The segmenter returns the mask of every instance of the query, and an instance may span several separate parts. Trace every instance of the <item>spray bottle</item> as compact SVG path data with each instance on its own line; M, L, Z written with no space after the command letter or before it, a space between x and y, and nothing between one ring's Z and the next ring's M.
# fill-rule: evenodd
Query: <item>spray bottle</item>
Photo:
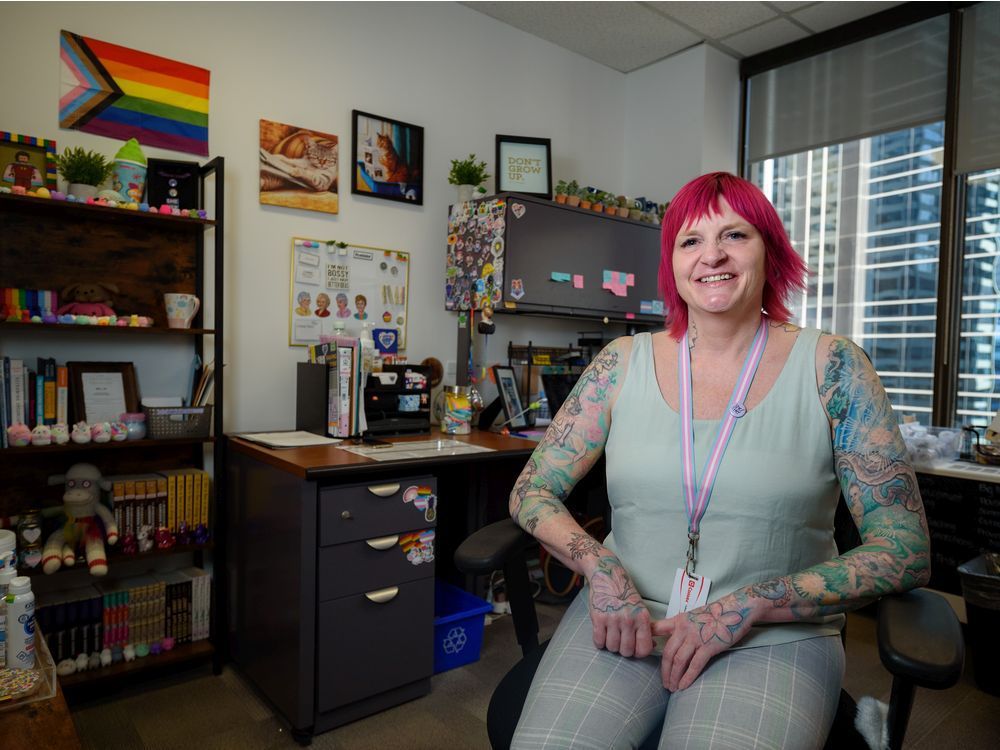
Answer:
M7 645L6 640L7 629L6 624L6 615L7 611L6 598L10 582L17 576L17 571L11 567L0 571L0 669L6 668L6 649Z

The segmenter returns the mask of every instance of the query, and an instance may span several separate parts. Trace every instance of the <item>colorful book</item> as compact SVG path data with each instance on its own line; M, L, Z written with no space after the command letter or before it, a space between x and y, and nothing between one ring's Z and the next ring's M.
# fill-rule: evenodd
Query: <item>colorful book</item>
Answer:
M68 424L68 368L65 366L57 366L56 371L56 423Z

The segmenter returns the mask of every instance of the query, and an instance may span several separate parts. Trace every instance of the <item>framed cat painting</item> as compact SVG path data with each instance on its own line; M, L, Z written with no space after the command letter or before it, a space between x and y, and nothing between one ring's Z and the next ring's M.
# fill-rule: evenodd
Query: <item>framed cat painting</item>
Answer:
M423 205L423 151L424 131L422 127L389 118L354 110L352 114L352 156L351 181L352 193L418 205Z
M339 213L338 178L339 136L261 119L260 123L259 158L260 203L264 204L319 211L335 214Z

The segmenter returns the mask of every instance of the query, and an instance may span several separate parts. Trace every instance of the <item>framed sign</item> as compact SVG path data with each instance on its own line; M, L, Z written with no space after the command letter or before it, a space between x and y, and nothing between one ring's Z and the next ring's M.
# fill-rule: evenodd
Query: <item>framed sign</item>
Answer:
M146 183L147 189L147 204L158 207L165 204L180 209L202 209L200 193L200 174L199 163L192 161L181 161L149 158Z
M44 187L54 191L57 187L55 158L56 150L56 142L52 140L23 135L0 130L0 184L9 188L17 187L24 188L25 192Z
M494 365L493 371L504 412L506 426L511 430L522 429L528 426L525 411L521 404L514 370L508 366Z
M419 205L423 205L423 172L424 128L385 117L354 110L352 114L352 138L351 193Z
M129 362L67 362L73 422L84 421L92 423L118 420L123 412L135 412L139 410L139 397L133 364Z
M529 194L551 199L552 195L551 166L551 140L546 138L536 138L505 135L496 135L496 160L497 192L509 191Z

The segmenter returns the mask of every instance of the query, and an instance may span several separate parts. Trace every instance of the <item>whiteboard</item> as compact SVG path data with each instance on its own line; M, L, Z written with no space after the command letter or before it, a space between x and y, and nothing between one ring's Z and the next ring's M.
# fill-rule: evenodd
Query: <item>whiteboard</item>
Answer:
M328 240L294 237L292 241L289 306L289 346L303 346L319 343L321 336L335 335L334 321L344 321L346 335L358 338L366 321L372 329L392 329L398 332L399 350L405 349L408 318L408 289L410 253Z

